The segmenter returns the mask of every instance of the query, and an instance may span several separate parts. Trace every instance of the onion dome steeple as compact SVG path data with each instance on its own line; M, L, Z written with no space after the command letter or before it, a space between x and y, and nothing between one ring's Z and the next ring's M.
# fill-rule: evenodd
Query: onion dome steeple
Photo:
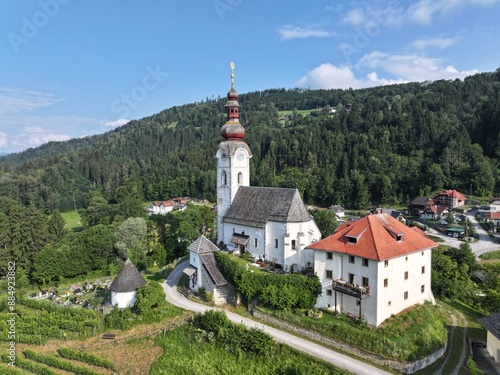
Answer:
M228 100L225 106L227 115L225 125L221 129L220 133L223 138L228 141L231 140L240 140L244 137L245 133L244 127L240 124L239 119L239 112L240 106L237 100L238 98L238 94L234 87L234 63L232 62L230 63L231 71L231 88L227 95Z

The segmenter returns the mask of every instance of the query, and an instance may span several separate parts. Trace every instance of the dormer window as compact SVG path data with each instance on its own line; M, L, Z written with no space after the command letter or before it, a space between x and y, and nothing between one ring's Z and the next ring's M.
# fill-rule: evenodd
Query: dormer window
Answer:
M357 243L357 239L356 237L346 236L347 240L347 242L351 244L355 244Z
M396 241L401 242L403 237L404 233L401 233L395 232L393 228L391 228L385 227L385 228L387 231Z

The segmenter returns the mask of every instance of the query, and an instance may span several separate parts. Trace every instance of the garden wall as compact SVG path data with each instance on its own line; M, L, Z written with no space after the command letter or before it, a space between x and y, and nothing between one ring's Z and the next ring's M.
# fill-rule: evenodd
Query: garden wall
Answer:
M446 346L427 356L414 362L408 363L386 358L381 356L333 339L320 334L294 325L290 323L254 309L249 311L254 317L291 332L295 332L302 336L334 348L339 349L345 352L367 360L382 366L386 366L403 373L407 374L411 374L433 363L445 353Z

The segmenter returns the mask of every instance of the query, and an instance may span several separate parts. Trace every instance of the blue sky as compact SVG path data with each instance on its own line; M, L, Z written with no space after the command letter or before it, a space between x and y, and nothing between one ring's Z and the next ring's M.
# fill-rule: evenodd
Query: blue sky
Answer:
M187 0L174 2L162 0L139 1L53 0L25 1L5 0L0 3L0 153L18 152L52 140L63 140L106 132L131 120L157 113L169 107L226 95L230 85L229 61L235 61L236 89L241 93L271 88L358 88L403 82L461 78L479 72L493 71L500 67L500 0L337 1Z

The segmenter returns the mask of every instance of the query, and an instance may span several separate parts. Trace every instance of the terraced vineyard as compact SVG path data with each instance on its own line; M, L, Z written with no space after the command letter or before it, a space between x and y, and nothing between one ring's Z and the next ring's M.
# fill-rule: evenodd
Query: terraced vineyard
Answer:
M62 370L68 373L80 375L107 375L112 373L116 366L109 360L103 359L96 355L72 349L61 347L56 354L52 354L42 353L28 349L23 350L22 355L17 354L15 362L16 367L5 365L11 361L6 354L2 355L2 361L5 363L0 366L0 374L24 374L23 369L32 373L42 375L56 375L60 373L56 369Z
M95 334L103 328L102 318L101 314L90 309L84 309L80 308L74 309L53 306L48 300L41 301L35 300L23 299L18 302L15 312L17 313L15 326L16 342L21 343L41 345L49 339L74 338L84 338ZM8 312L6 304L0 302L0 341L8 342Z

